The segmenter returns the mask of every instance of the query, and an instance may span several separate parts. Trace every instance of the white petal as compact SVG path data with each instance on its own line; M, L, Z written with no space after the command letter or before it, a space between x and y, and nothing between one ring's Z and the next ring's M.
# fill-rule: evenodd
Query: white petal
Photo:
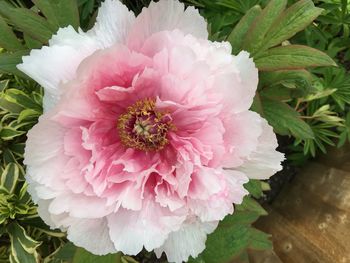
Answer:
M192 7L188 7L185 11L184 5L177 0L162 0L156 3L152 1L148 8L144 8L141 13L136 19L135 23L132 28L128 40L128 46L138 50L141 47L146 39L155 33L163 31L172 31L176 29L181 31L186 34L191 34L196 37L207 39L208 35L207 29L207 25L203 17L200 16L198 11Z
M261 124L263 129L262 133L258 139L258 146L256 150L248 157L241 167L237 168L246 174L249 178L254 179L267 179L283 168L281 163L284 159L284 155L276 150L278 145L276 136L273 131L272 127L268 124L266 120L260 117L262 121Z
M207 237L207 235L215 230L219 222L210 222L202 223L198 221L194 221L196 222L184 223L180 230L171 233L168 238L163 245L155 250L158 259L164 251L166 255L169 262L174 263L179 263L186 262L191 255L195 259L205 248L205 244Z
M235 94L232 101L231 101L234 112L241 112L249 109L252 105L255 94L258 84L258 70L255 65L252 58L249 58L249 53L245 51L241 51L237 56L234 56L233 62L238 70L239 74L240 80L232 87L231 92Z
M106 218L101 218L99 219L77 219L69 228L67 233L68 235L68 239L76 245L84 248L94 254L99 255L104 255L110 253L115 253L117 252L109 236L109 231Z
M114 206L106 206L106 200L97 197L80 194L63 193L62 195L58 196L54 199L52 201L49 207L49 212L56 215L64 213L69 213L70 216L78 218L100 218L105 216L109 214L114 210Z
M122 4L120 0L106 0L102 5L99 10L98 15L96 19L96 23L93 28L87 33L99 42L100 48L106 48L111 46L117 43L125 43L128 34L131 27L134 22L135 18L134 14L128 10L126 6Z
M40 200L37 202L38 206L37 211L39 215L47 225L49 225L51 229L56 229L60 227L61 231L66 231L66 227L63 226L67 223L67 221L71 222L72 219L66 214L56 215L50 214L48 210L51 200Z
M249 181L247 177L242 173L237 171L227 170L218 171L216 175L213 171L211 176L216 178L221 184L221 189L219 193L214 193L209 197L205 199L188 197L188 205L194 214L200 218L202 222L206 222L222 220L226 216L233 213L233 203L237 204L241 203L245 195L249 194L243 185ZM206 187L210 187L213 183L209 182Z
M98 47L95 41L83 33L79 34L70 26L65 28L60 29L54 37L49 41L50 45L49 47L45 46L38 50L32 50L29 56L23 57L23 63L18 65L18 69L22 71L45 88L44 105L44 111L47 111L53 107L57 102L61 93L60 85L69 81L75 77L77 68L82 60L94 52Z
M23 57L23 63L18 65L18 69L22 71L45 88L44 105L44 111L48 111L56 104L60 97L62 84L67 82L75 78L77 68L83 60L97 50L109 47L115 44L125 42L126 36L134 19L134 15L128 11L126 7L116 0L106 0L101 6L95 27L87 33L81 32L76 32L72 26L60 29L52 38L49 42L49 47L45 46L39 50L32 50L29 56Z
M35 181L41 185L49 186L57 190L64 188L63 182L60 176L64 167L64 165L67 160L63 152L63 140L65 129L58 124L42 116L37 124L28 132L27 136L28 138L26 144L24 156L24 163L27 167L27 180Z
M257 113L250 111L246 111L238 114L233 114L225 120L225 125L226 131L224 137L227 147L229 153L223 161L226 168L230 168L235 167L242 165L246 157L250 155L256 149L259 142L259 137L262 133L262 127L261 123L262 119Z
M162 208L157 204L152 201L146 201L141 211L135 211L123 209L119 209L117 213L108 216L108 225L110 229L110 236L117 250L129 255L135 255L141 251L144 245L146 250L150 251L162 245L170 232L173 231L178 230L185 218L182 216L177 216L169 212L166 208Z

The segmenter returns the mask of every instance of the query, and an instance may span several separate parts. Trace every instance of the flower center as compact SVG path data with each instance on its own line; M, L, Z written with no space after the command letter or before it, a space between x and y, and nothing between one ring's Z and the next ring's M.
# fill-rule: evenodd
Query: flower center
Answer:
M145 151L157 151L163 149L168 143L167 135L168 131L172 130L176 127L172 123L172 119L168 113L155 110L155 99L146 99L137 101L134 105L128 107L126 112L119 117L117 125L121 141L125 146Z

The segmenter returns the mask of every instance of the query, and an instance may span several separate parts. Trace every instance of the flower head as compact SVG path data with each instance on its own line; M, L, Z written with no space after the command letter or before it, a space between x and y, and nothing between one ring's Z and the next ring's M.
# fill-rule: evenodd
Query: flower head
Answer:
M233 212L233 204L239 204L247 193L243 186L249 178L266 179L279 170L283 155L275 151L277 142L271 127L256 113L249 111L258 84L258 72L247 51L232 57L230 44L207 41L206 22L193 7L185 9L184 5L175 0L164 0L151 4L136 18L118 0L107 0L101 5L95 26L88 32L76 31L71 27L60 29L50 41L48 47L32 51L18 68L45 87L44 112L37 125L29 132L25 151L26 177L33 200L37 203L40 216L52 227L67 230L69 240L98 255L120 251L134 256L143 249L154 250L159 255L165 252L170 262L183 262L190 256L196 257L205 247L206 236L215 230L219 221Z

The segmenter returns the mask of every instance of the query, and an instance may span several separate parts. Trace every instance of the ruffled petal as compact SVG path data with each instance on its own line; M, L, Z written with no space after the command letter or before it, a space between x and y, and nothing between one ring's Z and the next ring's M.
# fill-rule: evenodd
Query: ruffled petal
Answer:
M258 138L262 135L262 130L261 117L254 112L250 111L246 111L238 114L233 114L224 120L225 126L226 131L224 135L225 146L227 147L227 152L226 157L223 161L226 168L230 168L237 167L243 164L245 158L251 154L257 148L258 142Z
M42 194L36 193L36 195L40 195L41 198L50 199L52 196L45 197L45 192L55 192L65 188L60 176L64 168L64 164L67 162L67 158L63 153L64 151L62 142L64 137L65 129L58 124L45 117L41 117L38 122L28 133L24 156L24 163L27 167L27 174L26 176L27 180L33 181L51 188L49 191L42 192ZM39 186L36 186L32 188L34 190Z
M127 7L122 4L120 0L105 0L99 9L98 15L96 19L96 23L92 29L87 33L96 40L101 48L106 48L111 46L117 43L125 43L128 34L130 29L134 22L135 18L133 12L129 11Z
M221 67L224 66L224 68L219 68L219 73L215 77L213 81L213 87L219 87L224 95L227 110L231 110L235 113L243 112L249 110L252 104L258 84L258 70L255 65L252 58L249 58L249 53L245 51L241 51L237 56L232 56L232 61L225 66L225 63L221 63ZM223 49L220 47L221 51Z
M262 125L263 130L258 140L258 146L256 150L252 154L248 156L244 163L238 169L246 174L249 178L254 179L267 179L283 168L281 164L284 159L284 155L276 150L278 145L276 136L273 131L272 127L268 124L266 120L260 117Z
M98 47L95 41L89 37L84 33L77 33L72 26L60 29L54 37L49 41L50 47L45 46L38 50L32 50L29 56L23 57L23 63L16 67L40 84L45 89L44 104L44 111L51 109L57 102L61 94L60 85L73 79L76 75L77 68L83 59L92 54Z
M180 230L171 233L168 238L163 245L155 250L158 259L164 251L167 256L168 261L174 263L179 263L186 262L191 255L195 259L205 248L205 243L208 235L216 229L218 222L210 222L202 223L198 221L192 222L187 222L183 224Z
M23 57L23 63L18 65L17 68L26 74L44 87L45 91L44 102L44 111L50 110L58 101L62 92L60 88L61 84L65 83L75 78L77 69L81 62L87 57L97 50L106 48L118 43L124 43L127 34L131 25L135 19L133 13L128 11L126 7L117 0L106 0L102 5L100 9L96 24L93 29L86 33L80 31L76 32L72 26L60 29L52 38L49 42L49 47L45 46L39 50L32 50L29 56Z
M185 10L184 4L173 0L163 0L156 3L152 1L148 8L144 8L141 13L137 18L130 32L128 39L128 46L136 50L138 50L146 39L155 33L163 31L171 31L176 29L181 31L186 34L191 34L196 37L206 39L208 36L208 32L206 27L206 23L203 17L201 17L198 11L192 7L189 7Z
M120 208L118 212L108 216L108 223L110 230L110 236L117 250L129 255L137 255L144 246L146 250L150 251L162 245L170 232L178 230L185 217L183 216L177 216L173 214L166 208L162 208L153 201L145 201L142 210L138 211L133 211Z
M101 218L99 219L75 219L74 221L68 229L67 233L68 235L68 239L76 245L84 248L94 254L99 255L103 255L111 253L116 253L117 251L114 246L109 236L109 230L106 218Z

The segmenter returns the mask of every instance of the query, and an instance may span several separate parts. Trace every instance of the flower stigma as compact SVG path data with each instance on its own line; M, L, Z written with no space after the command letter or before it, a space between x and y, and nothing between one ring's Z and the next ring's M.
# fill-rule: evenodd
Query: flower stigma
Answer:
M156 110L155 99L146 99L140 100L128 107L125 113L121 114L118 120L117 126L121 142L127 147L145 151L158 151L163 149L168 143L167 135L170 130L174 130L175 127L172 123L172 119L169 113Z

